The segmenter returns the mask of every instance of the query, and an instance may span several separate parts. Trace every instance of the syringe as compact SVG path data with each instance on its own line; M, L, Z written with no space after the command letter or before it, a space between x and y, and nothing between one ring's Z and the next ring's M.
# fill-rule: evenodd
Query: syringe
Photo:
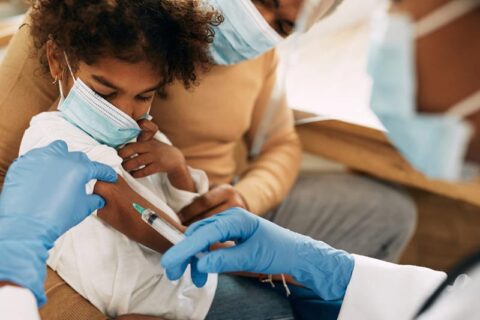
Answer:
M169 241L175 245L181 241L185 238L184 234L177 229L172 224L162 217L156 214L153 210L144 208L136 203L133 203L133 206L137 212L140 212L142 220L148 224L155 230Z
M185 235L181 232L168 221L150 209L146 209L136 203L132 203L133 206L137 212L141 214L142 220L149 225L160 234L169 241L175 245L184 239ZM198 253L194 256L200 258L206 254L203 253Z

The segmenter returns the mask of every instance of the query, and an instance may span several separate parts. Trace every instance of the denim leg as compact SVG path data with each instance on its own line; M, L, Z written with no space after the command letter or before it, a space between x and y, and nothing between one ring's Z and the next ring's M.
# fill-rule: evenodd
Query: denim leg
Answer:
M217 290L211 307L206 319L211 320L250 320L252 319L265 320L269 319L274 320L294 319L292 309L288 300L285 296L266 286L260 284L258 280L235 276L225 275L219 275Z

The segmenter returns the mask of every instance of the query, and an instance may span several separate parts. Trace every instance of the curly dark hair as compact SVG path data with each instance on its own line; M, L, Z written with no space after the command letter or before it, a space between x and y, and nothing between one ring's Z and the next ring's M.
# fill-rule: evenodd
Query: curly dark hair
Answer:
M91 65L99 58L107 56L134 63L145 59L155 67L162 78L160 93L169 84L176 80L183 82L186 89L196 82L198 69L206 70L211 64L209 46L214 36L213 27L221 23L224 18L219 13L195 0L37 0L32 3L31 21L30 25L35 51L48 73L48 63L46 55L46 45L49 40L53 40L56 46L67 53L73 68L77 68L79 60Z

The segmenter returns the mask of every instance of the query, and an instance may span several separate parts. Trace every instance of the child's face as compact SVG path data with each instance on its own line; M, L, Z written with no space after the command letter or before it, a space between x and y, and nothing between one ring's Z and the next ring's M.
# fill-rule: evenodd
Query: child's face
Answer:
M80 62L74 76L79 78L88 86L97 93L121 110L136 120L145 115L150 109L153 99L161 81L161 78L152 66L146 62L130 63L114 58L107 57L98 59L95 63L90 65ZM53 78L58 77L61 81L63 88L64 94L67 95L73 85L73 80L70 74L66 69L63 57L63 54L53 54L53 50L48 50L48 54L50 69Z
M136 120L145 115L149 110L156 92L159 86L161 79L157 72L153 72L154 68L148 62L128 63L115 58L104 58L99 60L94 64L90 65L80 62L75 76L80 78L84 83L101 96L118 108ZM69 87L74 82L68 81Z

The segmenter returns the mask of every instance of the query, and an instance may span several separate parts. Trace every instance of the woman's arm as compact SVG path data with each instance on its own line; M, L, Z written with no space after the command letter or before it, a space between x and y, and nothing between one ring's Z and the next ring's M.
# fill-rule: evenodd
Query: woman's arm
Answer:
M44 73L37 57L32 54L32 40L29 33L30 29L28 25L25 25L20 28L11 41L4 58L0 65L0 170L0 190L7 170L13 159L18 156L18 150L22 136L32 117L42 111L46 111L58 95L58 86L52 85L49 75Z
M246 207L253 213L262 215L279 204L289 192L298 175L302 152L301 144L295 130L292 111L288 107L285 98L275 111L273 116L268 125L267 138L261 152L257 158L249 163L240 180L234 187L246 202ZM257 98L251 125L245 139L248 149L252 146L263 119L266 114L276 80L277 59L276 52L273 51L265 55L266 64L263 87Z

